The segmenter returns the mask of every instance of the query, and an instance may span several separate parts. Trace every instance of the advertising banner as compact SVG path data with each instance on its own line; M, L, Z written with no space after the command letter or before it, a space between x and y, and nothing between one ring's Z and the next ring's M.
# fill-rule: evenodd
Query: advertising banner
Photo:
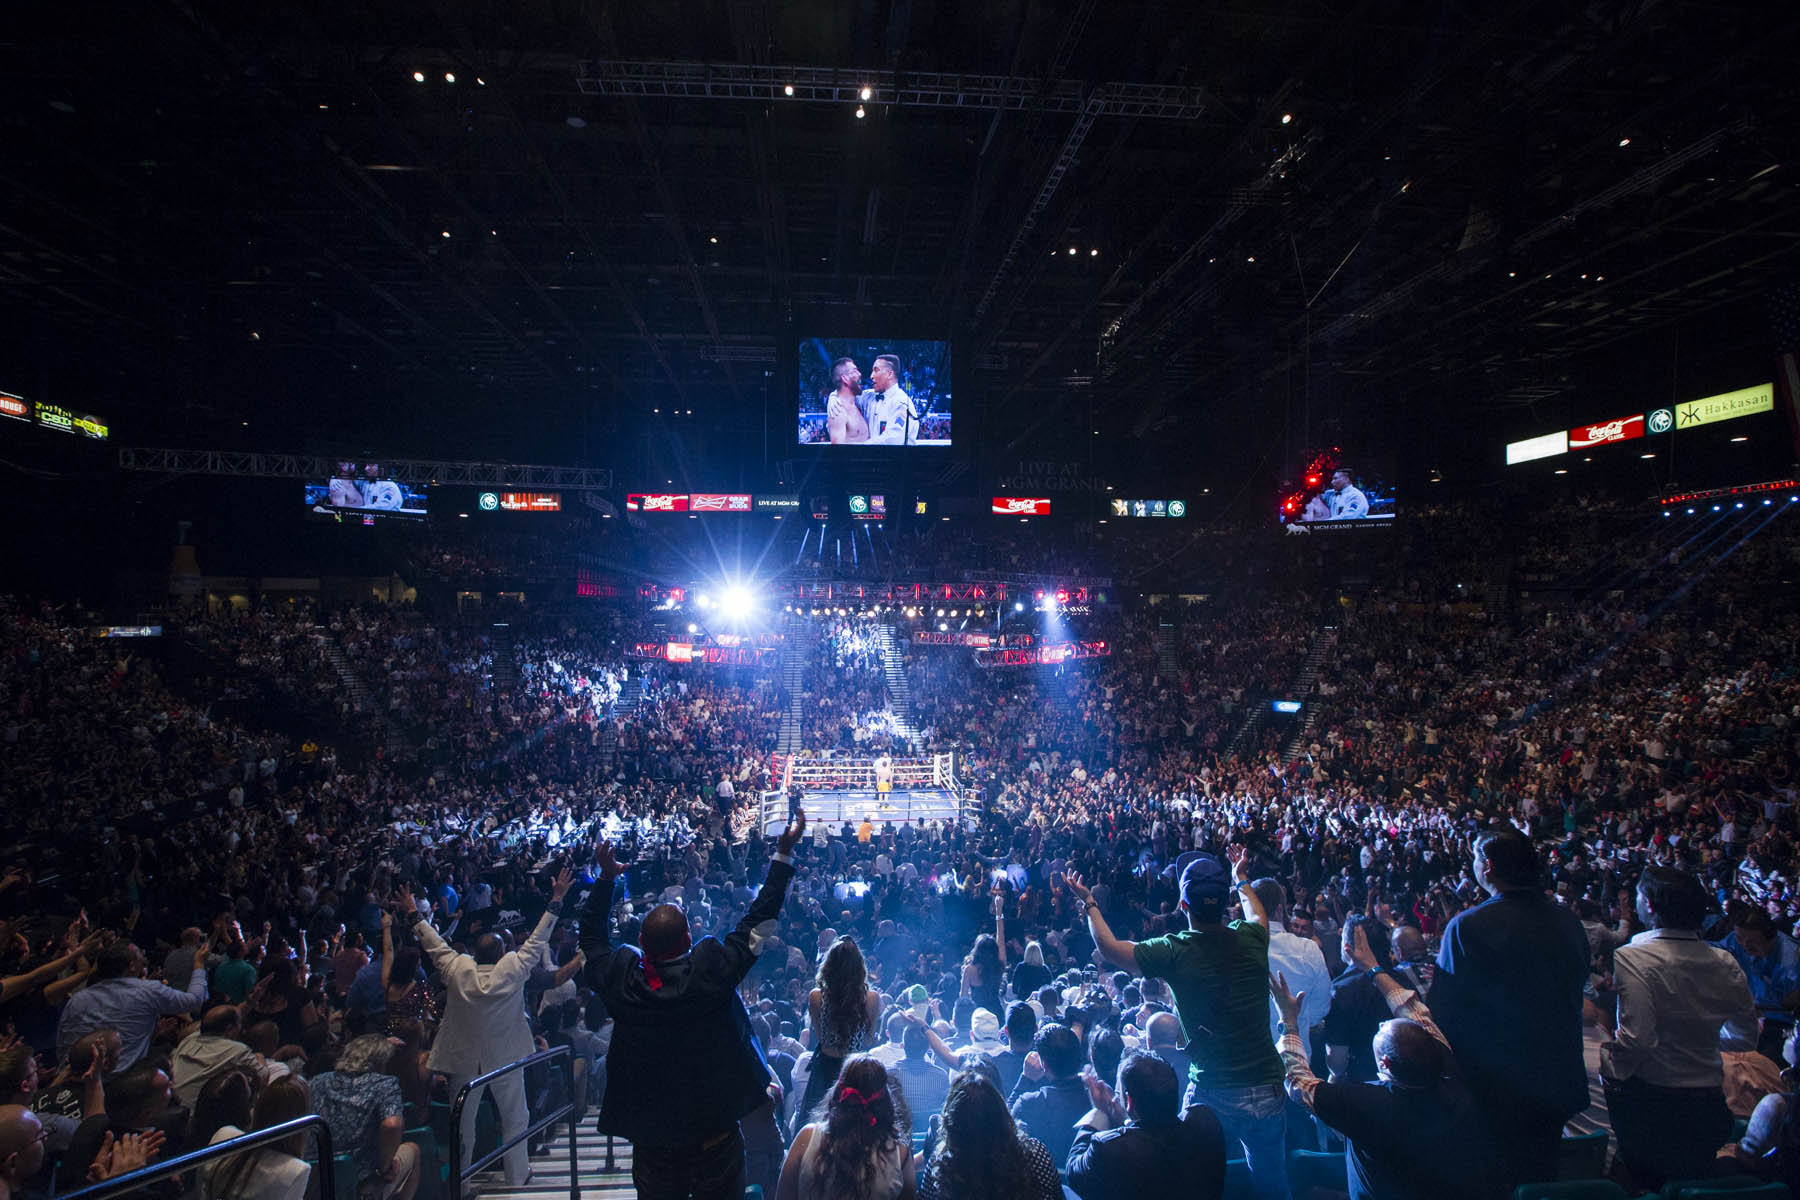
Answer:
M627 510L633 512L677 512L684 513L689 510L689 496L685 494L628 494L626 501Z
M1641 438L1645 433L1645 418L1644 413L1579 427L1568 431L1568 449L1572 451L1586 449L1605 444Z
M1765 412L1772 412L1774 408L1774 388L1771 382L1676 405L1676 429L1681 430Z
M996 515L1037 516L1048 516L1051 510L1051 500L1047 498L1035 498L994 496L992 500L991 512Z
M749 512L752 508L752 497L748 494L691 494L689 501L689 511L694 512L710 511L715 512Z

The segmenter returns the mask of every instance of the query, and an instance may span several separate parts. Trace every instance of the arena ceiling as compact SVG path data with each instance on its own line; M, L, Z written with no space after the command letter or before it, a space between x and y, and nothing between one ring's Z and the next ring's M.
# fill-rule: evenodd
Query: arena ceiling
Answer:
M815 312L957 339L960 410L982 413L987 455L1189 455L1259 431L1293 442L1350 421L1504 420L1520 406L1551 410L1633 360L1628 386L1668 387L1668 349L1685 337L1695 359L1769 350L1756 298L1795 272L1800 200L1794 177L1800 5L1639 0L1335 0L869 0L322 4L149 1L20 5L0 43L6 186L0 189L0 387L106 414L130 444L519 456L620 466L670 453L761 459L783 322Z

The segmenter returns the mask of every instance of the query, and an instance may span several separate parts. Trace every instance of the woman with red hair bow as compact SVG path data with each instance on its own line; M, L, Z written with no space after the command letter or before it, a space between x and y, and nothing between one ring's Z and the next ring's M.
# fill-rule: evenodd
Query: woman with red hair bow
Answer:
M781 1170L776 1200L914 1200L917 1178L911 1163L911 1119L902 1096L879 1060L867 1055L856 1055L845 1062L826 1101L816 1110L813 1121L797 1133Z

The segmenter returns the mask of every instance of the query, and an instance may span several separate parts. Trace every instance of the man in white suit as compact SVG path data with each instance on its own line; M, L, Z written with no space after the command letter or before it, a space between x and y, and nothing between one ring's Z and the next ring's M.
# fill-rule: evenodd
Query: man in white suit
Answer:
M414 932L444 982L446 997L443 1019L428 1064L432 1070L448 1076L452 1096L473 1078L532 1054L536 1050L523 1003L523 990L534 966L545 950L574 876L565 868L555 878L550 904L524 945L509 954L499 936L489 932L476 939L473 955L456 954L422 916L409 889L401 891L402 916L414 917ZM499 1113L503 1141L523 1133L529 1124L522 1072L514 1072L490 1084ZM523 1186L529 1173L528 1148L522 1141L503 1156L508 1186ZM464 1105L461 1126L462 1145L472 1150L482 1089L475 1090Z

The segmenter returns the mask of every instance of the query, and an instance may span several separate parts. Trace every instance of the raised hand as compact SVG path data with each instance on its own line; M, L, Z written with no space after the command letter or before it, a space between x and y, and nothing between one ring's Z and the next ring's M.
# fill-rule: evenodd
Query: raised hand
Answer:
M1373 951L1368 938L1366 925L1358 924L1355 928L1352 940L1352 961L1359 967L1365 970L1373 970L1379 966L1379 961Z
M779 837L777 847L778 852L784 854L791 854L803 835L806 827L806 817L803 810L796 810L795 817Z
M623 873L625 868L617 859L613 847L608 842L596 839L594 854L595 862L604 877L610 880Z
M1282 1020L1292 1032L1305 1033L1297 1028L1300 1009L1306 995L1305 990L1296 995L1290 991L1284 973L1279 971L1270 976L1270 992L1276 1004Z
M1093 895L1091 889L1086 886L1078 873L1071 871L1065 876L1065 881L1070 891L1082 905L1086 905L1093 902Z
M1249 855L1248 848L1241 844L1233 844L1227 848L1226 856L1233 869L1234 880L1241 882L1249 877Z
M417 912L417 906L416 899L409 885L400 888L396 894L396 902L402 914L410 921Z
M552 903L561 901L569 890L575 877L569 868L565 867L558 872L554 880L552 890Z

